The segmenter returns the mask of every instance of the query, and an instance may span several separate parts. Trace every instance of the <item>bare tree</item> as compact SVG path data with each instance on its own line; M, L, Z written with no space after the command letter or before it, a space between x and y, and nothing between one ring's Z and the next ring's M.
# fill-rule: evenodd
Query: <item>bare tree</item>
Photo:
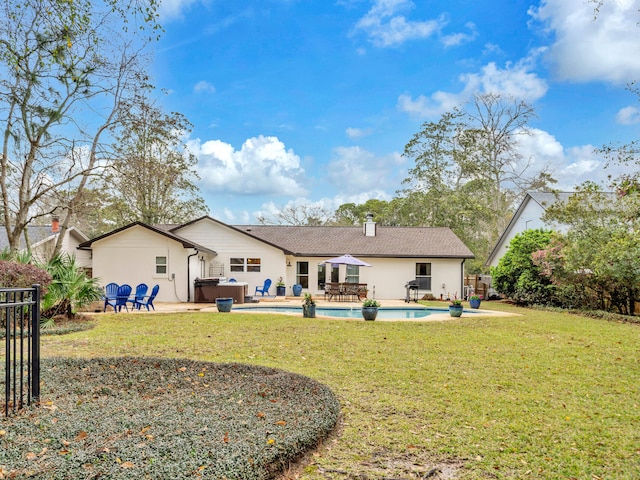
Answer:
M329 209L319 205L303 204L294 206L292 205L284 207L270 217L263 215L258 216L257 219L260 224L267 225L279 224L303 226L302 225L316 226L328 224L334 215Z
M133 86L147 85L141 64L142 51L156 28L156 1L126 3L115 0L106 0L102 3L89 0L8 0L0 9L0 127L2 131L2 151L0 159L0 190L3 200L2 216L11 251L18 250L20 237L28 224L55 211L60 214L63 234L89 178L101 172L103 138L118 119L123 100Z

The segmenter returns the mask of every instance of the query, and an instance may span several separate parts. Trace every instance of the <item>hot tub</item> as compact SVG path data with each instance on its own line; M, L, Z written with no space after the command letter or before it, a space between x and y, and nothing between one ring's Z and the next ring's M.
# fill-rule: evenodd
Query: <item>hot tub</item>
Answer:
M223 281L219 278L197 278L194 282L194 303L215 303L216 298L234 298L234 304L243 304L248 290L248 282L229 282Z

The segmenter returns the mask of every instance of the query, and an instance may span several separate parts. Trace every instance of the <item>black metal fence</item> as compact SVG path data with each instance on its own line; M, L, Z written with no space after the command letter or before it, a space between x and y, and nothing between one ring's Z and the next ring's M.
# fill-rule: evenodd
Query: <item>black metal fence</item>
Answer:
M4 333L4 371L5 404L3 411L5 416L39 399L40 393L40 285L34 285L30 288L19 289L15 288L0 288L0 326Z

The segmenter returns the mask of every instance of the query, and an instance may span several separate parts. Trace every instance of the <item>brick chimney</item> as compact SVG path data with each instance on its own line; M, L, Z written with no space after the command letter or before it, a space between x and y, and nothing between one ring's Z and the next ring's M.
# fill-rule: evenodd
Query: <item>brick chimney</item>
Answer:
M60 229L59 221L59 217L58 216L54 216L52 217L51 230L53 234L59 233Z

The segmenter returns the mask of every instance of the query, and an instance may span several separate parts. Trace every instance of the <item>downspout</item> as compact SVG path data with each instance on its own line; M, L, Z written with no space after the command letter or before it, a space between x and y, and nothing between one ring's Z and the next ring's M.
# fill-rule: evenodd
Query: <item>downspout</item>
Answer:
M464 265L466 260L464 258L461 263L461 288L460 290L461 294L461 298L465 297L464 296Z
M190 258L194 256L197 256L199 253L198 249L195 249L195 253L187 256L187 292L188 294L187 299L187 303L191 302L190 301Z

